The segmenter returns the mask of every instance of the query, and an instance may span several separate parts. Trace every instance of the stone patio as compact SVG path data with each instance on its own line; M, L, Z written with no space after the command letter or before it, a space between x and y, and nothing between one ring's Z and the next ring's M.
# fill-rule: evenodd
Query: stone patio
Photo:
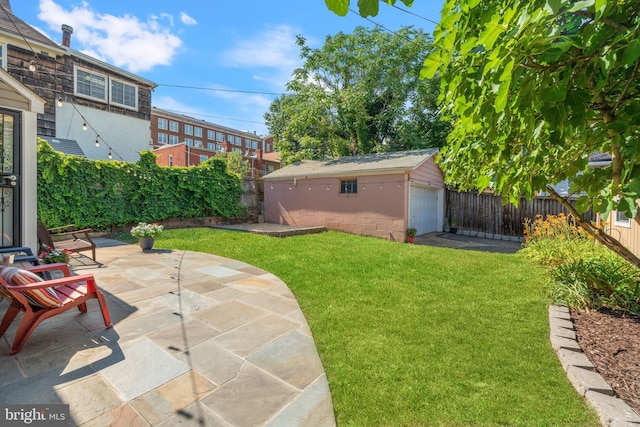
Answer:
M306 321L293 295L285 284L274 275L247 264L218 256L186 251L152 250L144 252L137 246L106 239L96 239L98 243L97 264L87 257L77 256L70 262L76 272L94 274L105 295L114 327L105 330L96 300L90 300L87 315L74 310L42 322L17 356L7 356L20 316L0 341L0 402L7 404L69 404L73 425L88 426L177 426L335 426L335 420L327 379ZM7 301L0 303L0 314L6 310Z

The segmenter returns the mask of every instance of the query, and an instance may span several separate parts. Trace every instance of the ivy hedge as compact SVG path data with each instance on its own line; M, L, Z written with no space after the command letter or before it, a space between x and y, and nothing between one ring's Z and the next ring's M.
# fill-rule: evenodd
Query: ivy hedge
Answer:
M108 230L112 225L121 226L142 221L150 222L173 218L189 218L207 216L229 217L243 215L246 210L239 205L242 190L240 177L228 172L224 160L212 158L197 166L185 167L163 167L155 164L155 155L149 151L142 152L137 163L107 160L94 160L68 155L55 151L46 141L38 139L38 218L51 228L73 223L82 228L88 227L98 230Z

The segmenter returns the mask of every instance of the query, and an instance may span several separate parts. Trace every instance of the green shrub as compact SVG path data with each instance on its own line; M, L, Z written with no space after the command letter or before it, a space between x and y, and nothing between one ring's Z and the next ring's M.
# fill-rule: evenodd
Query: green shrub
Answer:
M553 303L562 303L577 309L598 309L603 307L636 313L640 313L640 271L604 246L598 244L579 227L571 217L561 214L556 216L538 217L533 221L525 221L525 245L520 253L535 262L546 266L549 272L548 291Z
M140 222L152 222L172 218L185 218L205 216L217 216L228 217L244 214L243 209L238 205L242 193L241 180L237 175L228 173L224 161L212 158L198 166L186 167L162 167L155 164L155 155L148 151L141 153L141 159L136 163L90 159L58 153L45 140L38 140L38 216L49 228L73 223L82 228L89 227L103 231L113 225L120 226Z

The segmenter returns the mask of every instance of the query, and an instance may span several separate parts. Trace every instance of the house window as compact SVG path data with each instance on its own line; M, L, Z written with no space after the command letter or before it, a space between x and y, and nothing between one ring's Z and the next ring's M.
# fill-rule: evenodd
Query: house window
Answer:
M215 132L212 130L207 130L207 139L212 140L216 139L215 138Z
M194 146L197 147L203 148L203 144L201 140L195 140L194 142Z
M206 155L201 155L199 156L200 162L201 163L205 161L208 160L208 156Z
M341 194L356 194L357 192L357 180L341 180L341 184L340 191Z
M170 131L175 132L179 132L179 126L178 122L174 121L169 121Z
M170 145L174 145L178 144L178 136L176 135L169 135L169 143Z
M257 141L251 141L251 148L255 150L256 149L258 148L258 144Z
M106 102L106 85L107 77L103 75L92 73L87 70L75 68L75 94L104 102Z
M189 138L185 138L184 142L185 142L187 146L193 146L193 139Z
M220 142L222 142L224 141L224 137L223 133L219 132L216 132L216 140Z
M161 129L165 130L168 129L168 123L167 119L162 118L158 118L158 128Z
M173 155L169 155L168 158L168 166L173 166Z
M202 132L202 128L200 127L194 127L194 135L195 137L199 137L201 138L203 134Z
M184 133L188 135L193 135L193 126L188 124L185 124L184 127Z
M157 142L160 144L167 144L168 140L168 135L165 133L158 133L158 135Z
M272 152L271 144L266 144L266 152Z
M0 66L5 70L7 70L7 47L6 43L2 42L4 43L0 43Z
M125 108L136 109L138 108L137 101L137 86L113 79L111 81L111 103L125 107Z
M247 139L245 139L245 147L247 148L251 148L251 140Z
M631 226L631 222L630 218L628 218L624 212L616 211L615 212L614 225L623 227L628 228L632 227Z
M217 146L213 143L209 143L211 142L207 143L207 149L212 150L210 151L215 151L216 147Z
M233 144L235 140L234 136L232 135L228 135L227 138L228 142L232 143Z

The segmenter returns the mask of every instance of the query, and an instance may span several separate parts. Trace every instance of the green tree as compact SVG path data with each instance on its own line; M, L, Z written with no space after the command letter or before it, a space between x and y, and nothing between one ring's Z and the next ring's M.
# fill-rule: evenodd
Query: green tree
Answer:
M240 151L230 151L232 152L217 153L215 157L217 159L221 159L226 163L227 169L229 172L234 174L243 179L246 176L249 169L249 165L247 161L243 159L242 152Z
M581 194L576 205L580 213L591 207L606 219L613 209L621 211L630 217L637 217L640 194L640 81L638 74L640 63L640 26L638 18L639 2L595 0L578 1L548 0L528 0L481 2L477 0L447 0L442 11L442 19L434 34L436 50L425 60L424 78L441 75L441 100L447 115L455 124L440 162L449 182L463 189L491 187L515 204L521 193L530 198L550 184L569 179L573 194ZM634 264L640 266L640 260L617 241L590 224L582 222L583 226L600 241ZM589 155L595 152L611 153L612 163L607 169L588 168ZM569 203L550 188L550 193L569 208Z
M359 27L351 34L340 33L328 37L323 47L317 50L308 47L304 38L297 37L304 65L294 71L292 79L287 85L288 93L275 100L264 117L283 162L288 163L305 158L311 159L440 146L444 143L449 126L440 120L436 104L439 87L438 79L423 80L419 79L423 61L431 47L431 38L418 29L404 28L394 34Z
M358 0L359 14L364 17L378 15L380 0ZM345 16L349 10L349 0L325 0L327 7L340 16ZM413 0L401 0L405 5L410 7L413 3ZM386 3L392 5L396 3L396 0L381 0Z

